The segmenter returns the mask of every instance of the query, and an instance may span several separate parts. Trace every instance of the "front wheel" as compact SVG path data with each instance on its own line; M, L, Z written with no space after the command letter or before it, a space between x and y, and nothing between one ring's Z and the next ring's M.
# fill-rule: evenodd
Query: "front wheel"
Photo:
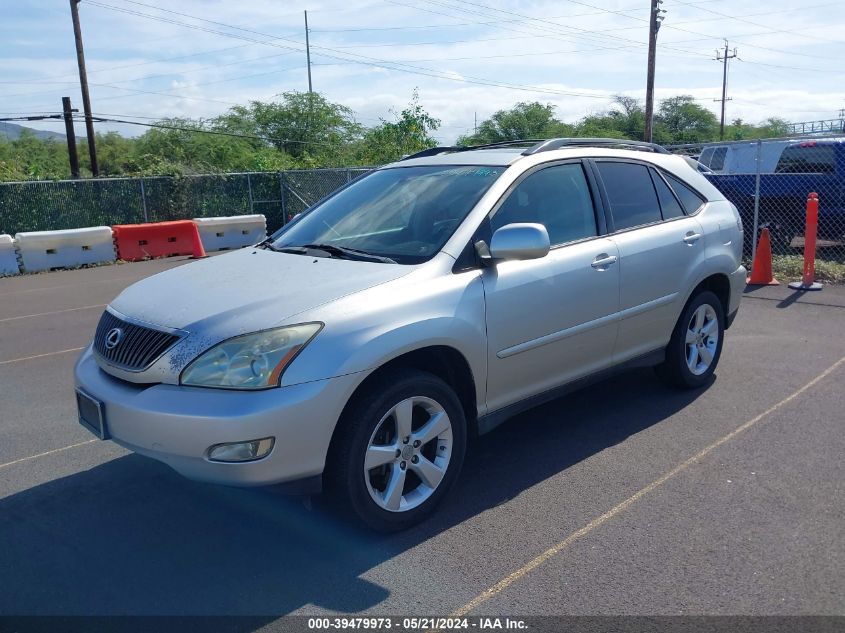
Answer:
M403 371L397 376L376 382L357 395L344 415L332 444L326 470L329 492L365 524L379 531L393 531L403 529L421 521L432 512L454 483L462 466L466 447L466 423L462 407L453 390L438 377L422 371Z
M683 388L697 388L705 385L715 370L720 358L724 334L724 310L718 297L712 291L703 291L692 298L685 308L676 325L666 351L666 357L663 363L656 368L658 375L672 386Z

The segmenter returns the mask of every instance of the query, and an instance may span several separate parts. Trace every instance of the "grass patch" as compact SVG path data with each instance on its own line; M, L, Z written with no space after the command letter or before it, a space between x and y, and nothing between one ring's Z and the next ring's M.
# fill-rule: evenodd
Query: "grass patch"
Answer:
M772 261L773 271L776 278L783 282L796 281L801 279L803 275L803 257L798 255L774 255ZM815 279L820 282L834 284L845 284L845 262L830 260L823 260L817 259L815 263Z

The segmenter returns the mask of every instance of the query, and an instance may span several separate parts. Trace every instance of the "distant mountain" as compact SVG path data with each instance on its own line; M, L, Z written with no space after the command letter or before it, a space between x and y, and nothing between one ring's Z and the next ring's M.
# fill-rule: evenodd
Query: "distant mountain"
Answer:
M6 136L10 140L14 140L20 137L22 130L29 130L35 134L35 136L41 139L47 139L51 138L64 142L66 138L65 135L56 132L34 129L8 122L0 122L0 135Z

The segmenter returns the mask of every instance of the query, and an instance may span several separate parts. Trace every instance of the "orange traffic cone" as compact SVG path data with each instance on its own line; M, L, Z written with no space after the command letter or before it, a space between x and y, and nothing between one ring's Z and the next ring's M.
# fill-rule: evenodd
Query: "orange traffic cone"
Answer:
M207 257L199 232L198 228L196 223L192 223L194 227L194 230L191 237L193 254L190 258L194 259L204 258Z
M779 285L779 282L773 277L772 260L771 240L768 228L763 228L761 234L757 247L750 277L747 278L747 284L752 285Z

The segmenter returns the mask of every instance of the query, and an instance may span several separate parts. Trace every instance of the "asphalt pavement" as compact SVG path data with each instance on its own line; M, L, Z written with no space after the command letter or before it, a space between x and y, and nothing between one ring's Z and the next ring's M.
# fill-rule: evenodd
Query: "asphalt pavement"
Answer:
M384 537L349 526L323 506L261 490L231 489L186 481L165 466L96 439L76 423L71 366L89 340L104 306L131 282L187 262L184 257L166 260L0 279L0 593L0 614L125 615L255 615L249 630L287 614L361 613L403 615L494 614L571 615L644 614L845 615L845 336L845 288L828 286L820 293L797 294L783 286L750 290L730 331L715 379L703 390L681 393L664 387L649 370L636 370L520 415L473 445L459 483L434 518L412 530Z

